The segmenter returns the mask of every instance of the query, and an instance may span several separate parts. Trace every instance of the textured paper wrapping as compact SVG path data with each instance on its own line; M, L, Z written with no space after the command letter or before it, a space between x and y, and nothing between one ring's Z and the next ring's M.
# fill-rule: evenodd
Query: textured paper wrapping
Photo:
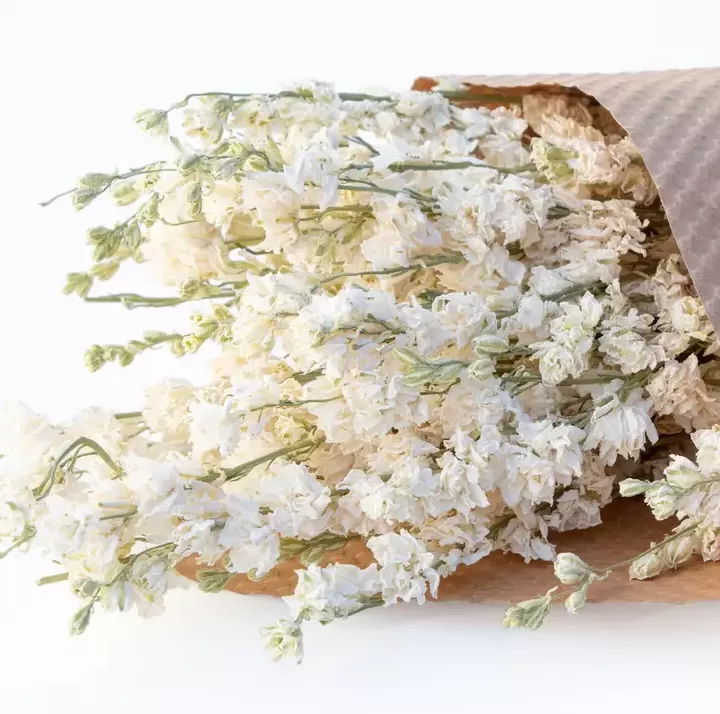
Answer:
M471 76L458 78L479 94L499 89L519 94L542 90L556 91L561 87L572 88L594 98L613 115L639 149L656 183L672 229L699 294L717 331L720 326L720 68L615 74L504 76ZM428 90L436 83L432 78L420 78L413 85L413 89Z
M458 78L479 95L496 93L519 96L534 91L553 92L570 90L593 98L612 114L641 152L656 183L671 226L696 288L717 331L720 326L720 69L697 69L604 75L471 76ZM585 530L550 535L559 552L573 551L598 568L639 554L670 531L676 520L656 521L641 499L615 501L603 510L603 525ZM494 553L470 567L463 567L441 583L439 600L514 602L541 594L557 583L550 564L539 562L525 563L518 556ZM720 599L720 563L703 564L699 559L688 562L678 570L648 581L630 581L625 567L590 588L590 601L642 601L687 602L695 600ZM228 589L236 593L282 595L292 593L298 561L287 561L258 583L237 575L228 583ZM365 546L358 541L327 557L322 564L337 561L365 566L373 560ZM198 568L191 557L178 566L179 572L193 579ZM418 78L412 88L427 91L436 83L432 78ZM499 105L479 100L476 104Z

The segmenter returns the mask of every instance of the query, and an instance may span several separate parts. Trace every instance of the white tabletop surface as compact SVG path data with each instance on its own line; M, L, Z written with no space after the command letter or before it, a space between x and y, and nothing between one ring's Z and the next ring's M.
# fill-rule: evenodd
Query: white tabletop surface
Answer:
M75 215L66 205L41 211L36 202L69 185L80 172L132 165L147 154L148 144L131 123L132 111L149 106L164 106L192 91L274 90L283 81L312 78L332 80L347 90L372 86L407 87L417 74L612 71L720 65L717 22L707 0L676 2L494 2L365 0L357 3L285 0L194 0L88 0L0 0L0 196L2 253L0 260L0 398L21 398L39 410L59 417L92 403L133 410L146 384L164 375L192 374L202 360L176 361L161 353L144 356L131 370L109 368L91 376L82 365L83 350L93 342L122 342L155 325L158 313L86 305L60 294L64 274L88 264L83 229L94 214ZM717 663L720 653L720 604L595 606L573 618L558 610L539 633L501 629L502 607L454 604L386 608L326 628L308 627L304 665L273 664L263 649L257 629L282 615L283 603L269 599L182 591L169 598L167 613L153 620L99 612L84 637L69 638L66 624L77 603L61 586L35 587L33 582L49 570L30 556L14 556L0 563L0 711L21 714L240 712L340 713L513 712L670 712L685 708L717 710Z

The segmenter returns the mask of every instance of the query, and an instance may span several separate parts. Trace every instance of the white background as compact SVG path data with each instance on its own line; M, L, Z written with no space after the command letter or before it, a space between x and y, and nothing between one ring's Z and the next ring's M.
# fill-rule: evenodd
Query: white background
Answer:
M272 90L285 80L312 78L331 80L348 91L370 86L407 87L419 74L516 72L613 71L720 65L717 23L707 2L555 2L365 1L356 3L285 0L165 1L0 0L0 342L0 398L20 398L55 417L92 403L133 410L145 385L165 374L184 374L192 367L160 353L144 356L130 371L110 368L91 376L82 365L83 350L93 342L123 342L169 316L151 311L126 312L119 306L89 306L60 294L64 273L89 265L82 230L97 219L87 212L77 215L64 204L41 210L36 202L66 187L84 171L128 167L146 158L147 142L132 125L132 112L147 106L164 107L189 92ZM501 629L501 607L445 604L377 610L326 628L308 628L304 665L270 663L256 630L283 614L283 603L272 600L184 591L170 598L166 615L150 621L98 613L85 636L70 639L65 625L77 602L61 586L34 587L33 580L49 571L26 555L0 562L0 710L16 714L221 711L264 712L509 712L670 712L687 705L716 711L720 604L596 606L573 618L558 610L539 633ZM145 287L140 276L122 289Z

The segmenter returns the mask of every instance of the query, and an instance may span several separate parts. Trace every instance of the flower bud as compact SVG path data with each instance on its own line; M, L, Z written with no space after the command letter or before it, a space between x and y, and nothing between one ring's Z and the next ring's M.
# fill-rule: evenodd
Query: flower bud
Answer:
M158 136L167 134L169 129L166 111L151 109L145 109L136 113L134 118L136 123L144 130L149 132L152 135Z
M630 478L624 480L619 483L619 487L620 495L624 497L632 497L640 494L644 494L653 484L650 482Z
M203 155L193 154L180 156L176 161L176 166L180 174L186 176L198 169L203 158Z
M80 598L85 598L92 597L97 591L99 584L97 581L90 578L84 578L81 580L76 580L72 585L73 592Z
M96 226L89 229L87 233L87 240L90 245L96 245L107 241L113 234L114 230L103 226Z
M694 533L690 533L686 535L670 541L663 547L660 553L665 568L676 568L687 560L694 554L697 544L697 539Z
M554 566L555 576L559 579L561 583L568 585L577 584L583 582L593 571L583 560L573 553L560 553L557 557Z
M495 334L484 334L474 339L473 344L475 351L479 354L501 354L507 352L510 348L508 338L504 335L497 333Z
M265 140L266 144L264 151L264 156L267 157L267 161L262 157L252 156L249 161L252 168L257 167L258 171L268 169L274 171L281 171L285 163L282 153L280 149L271 137L267 136Z
M89 371L94 372L100 369L106 362L104 349L99 345L93 345L85 352L84 359L85 365Z
M284 620L282 620L273 625L263 628L261 631L265 639L265 646L270 649L274 660L277 660L288 657L294 657L299 664L302 660L303 654L303 648L302 631L298 623Z
M82 634L86 630L91 618L93 607L93 601L78 610L72 618L70 624L70 635L77 635Z
M233 316L229 309L225 306L216 303L212 305L211 311L216 322L220 322L232 320Z
M653 551L637 558L632 563L629 570L629 575L631 579L635 579L642 580L654 577L660 573L663 569L663 560L657 551Z
M190 187L187 193L188 211L189 216L193 219L199 219L202 215L202 184L199 182L194 182Z
M668 483L677 488L687 490L705 478L702 473L692 461L682 456L672 454L670 462L664 472L664 476Z
M552 600L551 593L555 591L555 587L544 596L522 602L510 607L506 611L502 625L506 627L520 627L532 630L538 629L542 625L549 612Z
M188 279L181 284L179 292L180 296L185 299L189 299L198 296L208 285L199 279Z
M493 376L495 371L495 361L487 355L483 355L471 363L468 369L468 374L473 378L479 381L485 380Z
M137 186L134 182L127 181L116 184L111 191L111 195L114 201L117 206L126 206L132 204L140 197L141 193Z
M151 196L151 197L143 206L137 214L137 220L145 225L149 226L156 222L159 218L159 212L158 208L159 204L159 198L157 192Z
M101 173L89 173L84 175L77 180L77 187L80 189L100 190L105 188L108 183L113 180L114 175L112 175Z
M228 180L234 177L240 169L241 165L241 161L240 158L230 158L224 160L213 162L212 175L216 178L222 180Z
M568 612L572 614L575 614L586 605L588 590L591 583L587 582L568 596L565 601L565 606Z
M90 230L88 233L88 239L93 248L93 260L99 262L108 258L115 254L120 246L122 238L122 232L99 227Z
M134 221L125 226L122 232L122 242L127 249L134 251L139 247L143 240L142 232L138 223Z
M117 355L117 361L119 365L123 367L128 366L133 362L136 355L134 353L127 350L121 350Z
M93 276L92 269L87 273L69 273L66 279L66 283L63 289L64 294L69 295L74 293L81 297L86 297L93 285Z
M187 353L193 354L201 347L203 341L194 335L186 335L180 340L174 340L171 344L171 351L178 356L181 356Z
M103 281L107 280L115 274L119 268L119 263L110 261L95 264L90 269L87 274L90 278L96 278Z
M155 330L147 330L143 332L143 340L149 343L154 344L159 344L167 340L168 334L164 332Z
M72 195L72 205L77 210L81 210L91 203L98 195L98 191L91 189L82 189L82 188L74 191Z
M682 492L669 484L661 481L652 484L645 494L645 501L652 511L657 520L663 520L668 518L674 514L677 509L677 501Z
M467 365L461 362L448 362L446 363L441 363L436 365L428 381L431 383L441 385L448 385L456 380L466 367Z

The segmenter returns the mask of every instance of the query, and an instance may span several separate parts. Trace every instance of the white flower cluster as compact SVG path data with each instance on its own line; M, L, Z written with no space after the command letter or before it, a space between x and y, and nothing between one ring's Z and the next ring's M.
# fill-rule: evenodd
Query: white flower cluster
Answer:
M168 110L141 111L137 120L155 135L172 134L178 157L116 174L87 174L71 194L80 209L105 192L135 213L114 226L90 229L95 261L87 272L70 274L66 291L97 301L156 307L206 301L187 334L152 332L126 345L94 345L86 356L91 370L113 361L126 366L144 351L165 345L181 356L212 340L220 346L209 383L201 387L174 380L152 386L141 411L119 415L93 409L59 425L16 405L6 410L0 452L0 531L6 550L38 547L63 570L46 581L66 580L83 601L72 631L83 631L96 604L151 615L160 609L165 590L179 583L172 567L190 555L203 564L199 586L210 593L222 589L235 573L262 579L284 560L302 563L288 619L264 631L276 656L302 655L301 624L309 619L325 623L371 607L436 597L440 579L496 550L549 561L556 558L550 531L593 527L611 498L619 464L640 459L667 434L711 427L717 420L715 336L683 266L641 157L621 131L601 131L590 99L534 94L494 109L455 105L439 90L375 96L337 93L326 84L290 87L277 95L192 94ZM654 511L700 522L691 547L715 558L712 475L720 463L709 444L714 431L700 431L698 467L675 457L663 479L644 489ZM126 259L145 260L175 295L148 298L132 293L90 296L96 282L110 279ZM365 568L323 560L327 553L364 540L375 562ZM510 623L535 625L548 596L516 611Z

